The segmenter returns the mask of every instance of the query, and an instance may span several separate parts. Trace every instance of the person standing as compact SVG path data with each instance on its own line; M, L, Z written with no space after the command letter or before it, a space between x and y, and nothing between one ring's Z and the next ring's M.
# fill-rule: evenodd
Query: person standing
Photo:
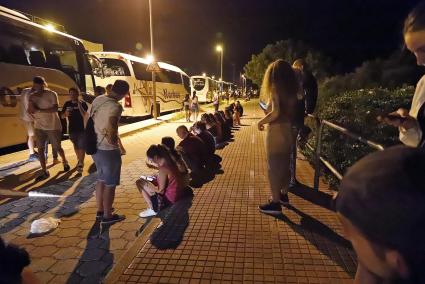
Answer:
M79 99L80 94L78 89L74 88L70 88L69 91L70 100L66 102L63 107L62 113L62 117L67 118L68 120L68 131L70 139L73 144L76 155L78 160L77 167L77 172L82 173L84 166L85 150L84 127L84 121L83 119L86 114L88 108L87 104Z
M399 138L402 143L411 147L418 147L425 148L425 76L423 76L417 84L414 96L412 101L410 110L399 108L397 111L390 113L391 118L387 116L382 120L386 123L399 128ZM425 66L425 5L423 1L411 11L405 21L403 33L405 44L408 50L414 54L417 60L417 65L421 66Z
M194 115L194 121L196 122L198 117L199 111L199 107L198 98L196 94L196 90L195 92L194 90L191 103L191 108L192 112Z
M268 167L268 177L270 184L272 196L272 200L265 204L259 206L259 210L264 213L277 215L282 213L281 204L289 204L288 191L290 174L289 167L290 152L293 142L291 123L297 98L296 98L299 85L294 72L290 64L280 59L269 65L264 76L261 90L268 99L268 106L265 117L258 122L258 128L260 131L264 130L266 124L268 124L266 140L266 151Z
M291 150L290 169L291 176L290 177L290 188L294 188L300 184L296 178L297 143L298 137L305 126L304 121L306 115L313 113L315 108L318 95L318 91L317 80L309 69L307 63L302 59L296 59L292 66L298 79L299 87L297 95L297 101L294 119L293 118L292 126L294 142Z
M97 210L96 218L102 219L102 224L112 224L126 219L124 215L112 214L112 208L114 200L116 186L120 184L120 177L122 160L119 146L118 125L123 109L119 101L125 97L129 92L129 86L127 82L122 80L116 80L110 92L106 95L101 95L94 100L90 111L90 116L92 117L97 138L97 152L92 156L97 168L96 199L97 203Z
M213 104L215 112L218 112L219 108L219 94L216 90L214 93L213 102Z
M188 94L186 94L184 99L183 102L183 108L185 112L186 122L190 122L190 95Z
M38 153L35 152L35 141L34 137L35 133L34 126L34 116L28 112L29 97L33 91L33 88L26 88L21 91L20 97L20 117L23 124L26 130L27 136L27 143L29 151L29 156L28 161L34 161L38 159Z
M49 141L52 145L53 151L57 151L61 157L64 171L69 171L70 167L66 158L64 151L61 146L62 127L58 112L58 96L55 92L47 88L47 84L44 78L36 75L33 80L33 91L29 97L28 112L34 116L34 121L35 135L37 142L38 153L45 153L46 142ZM40 164L43 172L35 179L38 181L48 178L50 176L46 166L46 159L45 155L40 154L39 157Z

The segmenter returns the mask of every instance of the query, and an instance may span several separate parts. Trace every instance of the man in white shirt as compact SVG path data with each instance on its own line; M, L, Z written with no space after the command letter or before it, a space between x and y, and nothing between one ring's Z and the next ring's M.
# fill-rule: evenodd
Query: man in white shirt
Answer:
M112 224L126 219L124 215L112 214L112 210L115 194L116 186L120 184L120 176L122 160L119 144L118 125L123 109L119 101L129 94L129 86L127 82L122 80L116 80L111 90L107 96L103 95L96 98L93 102L90 113L94 123L94 127L97 137L97 152L92 156L97 168L97 174L96 195L98 211L95 218L102 220L102 224Z
M34 161L38 159L38 155L36 153L34 149L35 141L34 137L35 133L34 126L34 117L32 114L28 113L28 108L29 98L33 91L33 89L31 88L26 88L21 92L20 97L20 117L25 128L27 133L28 138L27 143L29 151L29 161Z
M62 127L58 112L58 96L55 92L47 88L47 84L44 78L36 75L33 80L33 91L29 97L28 106L28 113L34 117L34 123L35 135L37 142L37 147L40 154L39 157L40 162L43 172L36 180L40 180L47 179L50 175L46 167L46 158L43 154L45 150L47 140L52 144L52 148L56 150L62 158L64 169L64 171L69 171L70 167L61 146Z

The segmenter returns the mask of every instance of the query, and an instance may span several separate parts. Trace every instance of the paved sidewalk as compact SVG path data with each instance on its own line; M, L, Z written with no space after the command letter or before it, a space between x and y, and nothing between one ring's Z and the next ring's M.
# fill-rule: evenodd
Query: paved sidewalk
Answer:
M142 238L140 242L125 254L108 276L107 283L264 283L351 283L356 269L355 255L348 241L341 236L341 227L334 212L330 209L332 192L322 183L319 192L312 190L313 171L308 162L299 159L297 167L298 178L305 186L299 188L290 193L291 207L284 209L284 215L276 218L259 213L257 207L261 203L265 202L270 196L266 173L265 146L265 133L257 130L256 123L261 115L257 108L247 107L247 115L242 121L247 125L236 131L234 141L217 153L223 158L222 165L223 173L216 176L214 180L195 190L193 199L185 200L173 208L162 220L161 225L147 238Z

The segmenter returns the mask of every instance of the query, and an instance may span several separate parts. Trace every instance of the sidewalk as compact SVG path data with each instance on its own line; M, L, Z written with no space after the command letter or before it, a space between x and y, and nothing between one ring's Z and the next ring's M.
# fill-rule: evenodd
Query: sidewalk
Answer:
M319 193L312 190L313 170L307 161L298 160L297 169L298 179L305 185L290 193L291 207L284 210L283 217L277 218L258 213L257 205L264 202L270 197L266 175L265 144L265 133L257 131L256 124L261 114L255 107L247 108L247 116L241 121L248 125L235 132L235 141L217 153L223 158L222 165L223 173L216 176L214 180L195 191L193 200L186 200L174 208L173 212L168 214L150 236L142 238L137 247L132 247L109 274L105 283L219 283L351 283L356 269L355 255L348 241L341 236L341 227L334 212L330 210L331 193L325 185L321 184Z
M0 206L0 237L27 249L32 259L31 267L43 283L99 283L109 272L108 283L112 283L114 278L119 279L119 283L147 283L224 282L228 280L235 282L318 283L349 283L355 271L355 256L346 240L341 237L341 228L334 212L329 210L330 193L322 183L320 193L308 188L312 184L313 171L307 162L298 160L298 179L308 186L296 190L290 196L293 208L284 210L285 217L278 219L258 213L257 205L267 200L269 195L266 171L264 144L265 133L257 130L255 125L261 115L254 101L245 106L246 115L241 121L247 125L234 132L234 141L217 153L223 158L222 167L223 173L216 176L214 180L195 190L193 200L182 201L164 216L147 220L138 217L138 213L147 208L134 184L139 175L153 172L145 166L145 154L149 145L160 142L161 137L168 135L179 141L175 132L176 126L187 123L180 121L169 121L142 131L133 132L122 139L128 153L123 160L121 185L117 188L114 206L118 212L127 216L127 220L103 229L95 219L96 206L94 195L95 175L86 173L81 177L59 171L55 180L49 183L37 185L37 191L61 196L56 198L23 198ZM59 218L63 221L56 230L44 236L28 236L31 220L49 216ZM17 185L25 172L15 176Z

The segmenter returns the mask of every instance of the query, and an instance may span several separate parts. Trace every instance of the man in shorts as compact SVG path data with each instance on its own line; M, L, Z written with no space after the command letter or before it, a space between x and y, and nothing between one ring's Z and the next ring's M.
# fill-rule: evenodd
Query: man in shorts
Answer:
M82 173L84 165L85 151L84 126L84 117L88 108L87 104L83 101L79 100L79 90L75 88L70 88L69 90L70 100L65 103L62 110L62 116L68 119L68 131L70 139L73 144L76 155L78 160L77 169L78 173Z
M112 214L112 210L115 194L116 186L120 184L120 176L122 160L119 146L118 125L123 110L119 101L125 97L129 92L129 86L127 82L122 80L116 80L110 92L106 95L101 95L94 100L90 111L90 115L94 122L94 127L97 137L97 152L92 156L97 168L97 180L96 189L97 211L96 218L102 220L102 224L112 224L126 219L124 215Z
M33 91L29 98L28 109L29 113L34 116L34 121L35 135L37 142L38 153L45 153L46 142L48 141L52 144L52 148L58 152L62 159L64 171L69 171L70 167L61 146L62 127L58 112L58 96L55 92L47 88L47 84L44 78L36 75L33 80ZM42 168L42 173L35 179L38 181L48 178L50 175L46 167L46 157L41 154L39 156L40 164Z
M35 151L35 141L34 134L35 136L34 123L34 116L28 112L28 108L29 98L33 91L33 88L26 88L21 92L20 99L20 117L22 121L23 126L25 127L28 138L27 143L29 151L29 157L28 161L34 161L38 159L38 155Z

